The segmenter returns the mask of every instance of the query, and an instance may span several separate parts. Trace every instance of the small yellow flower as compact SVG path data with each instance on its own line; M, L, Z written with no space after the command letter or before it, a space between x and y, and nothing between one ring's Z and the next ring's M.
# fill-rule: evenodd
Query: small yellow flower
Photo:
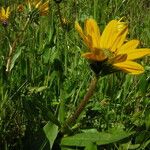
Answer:
M49 1L43 2L41 1L43 0L28 0L28 4L29 8L30 11L34 10L38 10L40 16L46 16L48 14L49 8Z
M125 22L121 22L121 20L111 20L105 28L102 34L101 34L98 26L95 20L91 18L86 20L84 26L84 30L82 30L82 29L78 23L78 22L75 23L75 27L78 32L86 45L90 50L90 52L85 52L87 53L82 54L82 56L94 62L97 64L101 63L99 64L103 67L102 62L106 63L105 67L110 66L114 69L123 71L124 72L132 74L139 74L144 72L144 68L139 64L135 62L134 61L134 60L150 54L150 49L146 48L137 48L138 44L139 46L139 41L137 40L132 40L125 42L126 41L126 37L128 33L128 27L126 23Z
M2 6L0 13L0 20L4 26L7 26L9 17L10 15L10 7L7 7L6 9L3 7Z

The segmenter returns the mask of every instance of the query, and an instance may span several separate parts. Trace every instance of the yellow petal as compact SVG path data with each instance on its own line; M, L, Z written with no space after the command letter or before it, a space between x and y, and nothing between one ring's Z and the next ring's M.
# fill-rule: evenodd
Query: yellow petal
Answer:
M4 16L5 16L5 10L2 6L1 11L1 15Z
M5 10L2 6L0 16L0 20L3 21L6 19L5 14Z
M128 33L128 28L125 28L123 32L122 30L122 33L118 34L118 38L117 36L116 39L113 44L111 50L112 51L114 52L115 51L120 47L121 47L124 42L126 38L126 36Z
M116 21L118 20L113 20L111 21L110 21L104 30L101 37L101 48L104 49L110 49L111 51L115 51L117 47L118 48L120 46L121 46L125 39L127 32L128 28L127 30L127 26L124 22Z
M48 14L49 6L49 2L48 1L44 3L39 7L39 9L41 16L44 16Z
M42 4L41 9L48 9L49 5L49 2L47 0L46 2Z
M6 17L8 20L10 13L10 7L7 7L6 12Z
M82 53L82 57L86 57L84 58L95 61L103 61L107 58L103 55L97 55L93 53L88 52L83 54Z
M124 62L113 64L114 67L118 68L118 69L123 71L124 72L132 74L140 74L144 72L144 68L139 64L135 62L131 61L126 61Z
M117 20L112 20L112 22L111 20L105 28L101 36L100 45L101 43L101 48L104 49L109 49L111 44L111 41L109 40L112 35L113 31L114 28L117 22Z
M150 49L144 48L140 49L135 49L128 52L127 55L128 55L127 60L133 60L141 58L147 55L150 55Z
M42 3L42 1L41 0L37 1L39 0L35 1L35 5L34 3L35 7L35 8L39 8Z
M92 47L91 44L92 46L91 42L92 42L90 38L87 38L83 32L83 31L78 22L76 20L75 24L75 28L78 32L81 37L86 45L87 45L87 47L91 48Z
M85 39L85 36L82 29L77 21L75 23L75 29L76 29L83 40Z
M85 23L84 30L86 36L91 37L92 41L92 47L97 48L99 48L100 44L100 33L99 28L95 20L91 18L89 19L87 19Z
M128 42L124 44L118 49L117 54L124 54L129 52L134 49L139 45L139 41L137 40L132 40L128 41Z

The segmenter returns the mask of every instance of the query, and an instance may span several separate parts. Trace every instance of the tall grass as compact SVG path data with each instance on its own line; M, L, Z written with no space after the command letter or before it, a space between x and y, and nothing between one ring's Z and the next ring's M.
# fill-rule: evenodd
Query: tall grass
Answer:
M38 24L33 24L24 32L23 39L16 47L14 62L10 73L5 72L8 53L9 44L12 43L18 31L24 24L24 20L16 20L14 16L20 14L12 14L7 29L0 26L0 80L0 149L49 149L49 147L43 128L52 116L51 111L63 123L68 116L75 110L77 105L83 97L86 91L89 82L92 76L88 63L85 59L81 58L81 53L85 51L86 47L82 44L74 28L74 21L77 20L82 24L86 18L91 17L96 19L102 31L107 23L112 19L118 19L122 17L129 23L130 32L129 39L140 39L142 47L149 47L150 39L150 7L148 1L144 0L95 0L91 1L87 0L65 0L60 3L60 9L62 17L66 19L68 23L62 26L57 5L54 1L50 1L50 8L49 15L45 17L41 17ZM110 128L118 126L127 130L133 130L137 132L134 136L124 143L140 144L139 149L149 147L150 130L150 104L149 100L150 94L150 67L149 58L147 57L141 61L145 68L145 73L137 76L133 76L122 73L113 74L106 77L100 78L95 94L91 99L82 115L78 120L79 126L79 130L84 129L95 128L99 131L105 131ZM11 1L1 2L1 6L10 5L14 12L18 4L23 2L22 1ZM122 149L116 144L112 145L106 145L101 149Z

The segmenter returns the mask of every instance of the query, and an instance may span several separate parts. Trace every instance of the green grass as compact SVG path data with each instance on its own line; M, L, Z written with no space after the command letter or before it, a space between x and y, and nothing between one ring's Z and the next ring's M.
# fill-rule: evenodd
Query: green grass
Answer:
M140 39L142 47L150 47L150 7L148 1L144 0L95 0L91 1L87 0L74 0L62 1L60 5L62 16L69 21L69 26L62 26L60 21L56 3L53 1L50 2L50 11L48 16L44 17L40 17L39 24L32 23L23 34L22 40L17 43L16 49L14 55L14 63L11 64L12 70L8 74L5 70L7 57L9 50L9 46L14 40L17 34L24 25L26 21L19 16L15 9L19 1L6 1L13 10L9 21L9 25L6 30L0 25L0 82L0 149L9 150L15 149L22 150L31 149L44 150L49 149L49 143L43 131L43 127L50 121L56 121L53 114L62 124L70 114L75 111L78 104L82 99L86 92L93 73L91 71L88 63L81 55L86 49L74 28L74 21L77 20L82 24L86 18L91 17L95 18L102 31L107 23L113 19L117 19L124 17L129 24L130 33L128 39ZM135 147L134 149L148 149L150 145L150 110L150 85L150 67L149 58L147 56L139 62L145 66L145 71L143 75L133 76L122 73L115 73L99 79L97 87L94 95L90 100L85 110L76 122L80 124L76 132L79 133L84 129L92 129L96 128L99 131L107 131L114 127L121 128L126 131L135 131L135 134L121 141L101 146L97 146L97 149L106 149L111 150L116 149L121 150L128 149L128 145ZM55 142L54 147L58 146L60 142ZM78 147L70 147L73 149L82 149ZM0 4L4 7L4 1Z

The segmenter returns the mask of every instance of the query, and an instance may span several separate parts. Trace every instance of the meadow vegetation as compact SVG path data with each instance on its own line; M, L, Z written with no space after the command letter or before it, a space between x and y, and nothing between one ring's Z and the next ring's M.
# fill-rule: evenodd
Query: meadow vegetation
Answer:
M75 21L78 21L82 26L86 18L94 18L102 31L110 20L123 18L129 27L128 39L138 39L142 48L150 47L150 3L146 0L61 0L50 0L48 4L49 9L47 14L30 10L25 0L4 0L0 2L0 6L5 8L10 7L10 15L7 20L7 26L1 21L0 28L0 123L0 150L47 150L51 148L54 150L71 150L75 149L96 150L128 150L126 149L148 150L150 146L150 56L137 60L146 69L144 73L137 75L133 75L122 72L116 72L99 78L94 94L90 99L84 110L71 127L71 133L65 131L61 132L61 127L72 113L76 111L78 105L84 97L94 73L90 68L89 63L86 59L80 56L87 50L75 28ZM11 49L13 51L10 55Z

